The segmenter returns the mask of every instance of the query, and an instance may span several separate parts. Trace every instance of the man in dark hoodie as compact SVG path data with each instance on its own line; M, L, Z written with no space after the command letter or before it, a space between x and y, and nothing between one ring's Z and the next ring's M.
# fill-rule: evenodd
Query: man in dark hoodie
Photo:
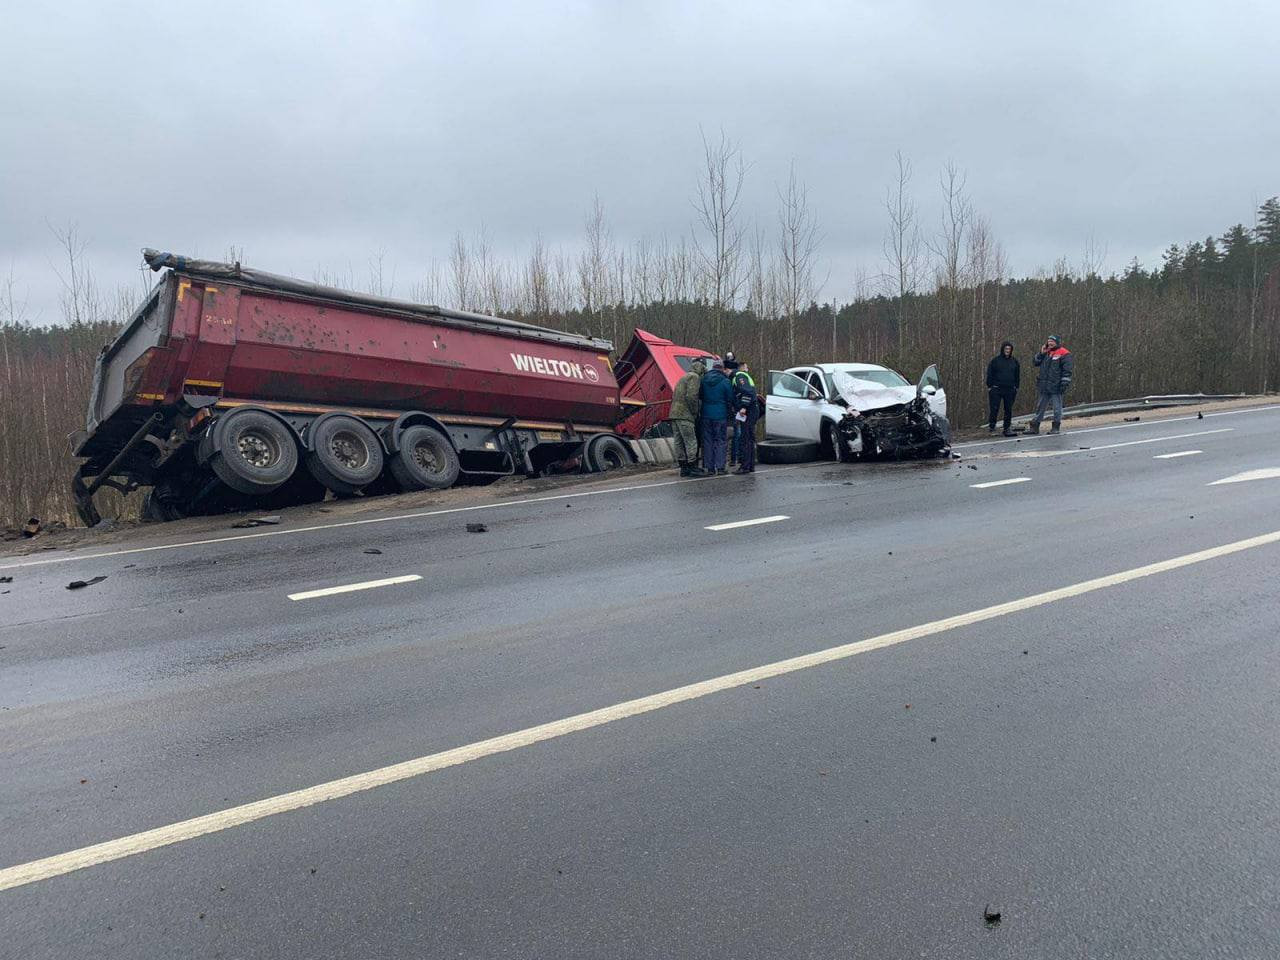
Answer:
M998 414L1002 405L1004 413L1003 426L1003 436L1014 436L1011 430L1012 410L1020 384L1020 363L1013 355L1013 343L1006 340L1002 345L999 354L990 360L986 373L986 383L989 393L989 432L994 432Z
M726 434L728 422L734 411L733 387L724 370L724 364L718 360L702 379L700 387L701 411L703 435L703 464L706 472L726 474Z
M1050 335L1034 359L1034 365L1039 368L1037 379L1038 402L1036 411L1030 423L1030 433L1037 434L1045 414L1052 404L1053 416L1051 434L1059 434L1061 424L1063 397L1070 386L1073 376L1073 357L1067 349L1061 346L1059 337Z

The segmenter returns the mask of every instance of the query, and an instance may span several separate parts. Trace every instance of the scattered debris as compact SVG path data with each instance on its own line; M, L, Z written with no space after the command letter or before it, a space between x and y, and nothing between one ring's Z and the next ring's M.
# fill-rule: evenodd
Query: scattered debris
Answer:
M67 585L66 589L71 590L83 589L101 582L108 578L104 575L100 575L86 580L73 580Z
M79 781L82 785L87 783L88 781L87 779L83 778Z
M382 550L375 548L367 548L363 550L363 554L374 555L382 555Z
M761 689L761 685L759 684L755 684L752 688L757 690Z
M893 553L892 551L888 551L888 555L891 556L893 555Z
M13 581L13 576L0 576L0 583L7 584Z
M198 914L198 919L202 921L205 917L205 913L202 912Z
M818 773L819 776L827 776L828 771L824 770L819 770Z
M33 517L27 521L22 530L23 536L29 538L33 537L40 532L41 526L40 519Z
M482 533L487 532L488 529L485 523L472 522L466 524L466 531L470 533Z
M936 743L937 741L937 737L935 736L931 736L930 738L930 742L932 743Z
M905 709L909 710L910 708L911 710L911 704L909 703L905 705Z
M1141 420L1141 417L1137 416L1132 417L1127 417L1123 418L1125 423L1138 422Z
M1001 911L991 912L989 904L984 907L983 919L986 925L992 928L999 926L1001 922Z
M976 465L972 464L967 464L968 469L975 470L975 471L978 469Z
M1022 653L1024 655L1028 655L1028 650L1023 650Z
M1205 418L1202 411L1197 411L1197 419L1201 420Z
M247 518L236 522L231 525L233 529L251 528L266 525L277 525L281 523L281 517L277 515L250 518Z
M312 867L314 868L310 868L310 874L314 875L317 871L317 868Z
M1193 515L1189 515L1189 519L1195 519L1195 516Z

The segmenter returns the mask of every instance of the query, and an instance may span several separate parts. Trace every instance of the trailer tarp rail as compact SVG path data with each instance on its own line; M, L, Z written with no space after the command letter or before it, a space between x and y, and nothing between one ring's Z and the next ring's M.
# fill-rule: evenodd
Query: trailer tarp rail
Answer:
M589 348L607 355L613 346L609 340L581 335L498 317L350 291L244 267L239 264L191 258L146 247L142 252L145 263L155 272L167 267L186 275L201 279L218 280L320 300L395 312L410 318L419 317L448 325Z

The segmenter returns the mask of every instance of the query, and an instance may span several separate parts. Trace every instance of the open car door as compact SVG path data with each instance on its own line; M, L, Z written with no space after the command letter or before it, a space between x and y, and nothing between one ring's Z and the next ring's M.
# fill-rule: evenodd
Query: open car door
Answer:
M769 386L766 398L765 436L771 438L818 440L820 424L819 404L814 397L815 392L805 380L791 373L770 370L769 375Z
M922 396L926 398L929 405L935 414L946 418L947 410L946 394L942 387L936 364L932 364L923 372L917 387L917 397Z

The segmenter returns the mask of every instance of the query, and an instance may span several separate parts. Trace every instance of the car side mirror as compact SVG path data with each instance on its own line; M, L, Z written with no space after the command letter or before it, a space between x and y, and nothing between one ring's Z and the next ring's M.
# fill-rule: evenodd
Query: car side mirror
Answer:
M811 391L809 398L811 401L818 402L824 399L822 395L815 391Z
M930 396L936 395L937 390L933 385L928 385L923 388L923 393Z

